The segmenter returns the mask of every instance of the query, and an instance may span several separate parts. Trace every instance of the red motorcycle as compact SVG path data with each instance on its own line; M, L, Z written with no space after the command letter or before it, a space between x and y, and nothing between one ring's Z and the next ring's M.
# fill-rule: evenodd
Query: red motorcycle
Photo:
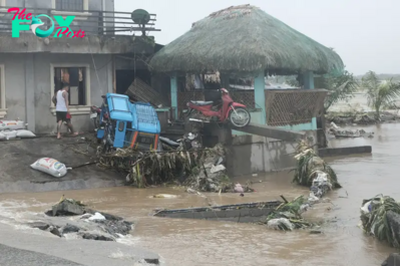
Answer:
M245 127L249 124L251 120L251 116L245 105L233 101L226 89L220 89L222 102L216 105L214 101L191 101L187 103L188 111L187 117L189 121L194 122L205 123L209 123L213 121L221 123L230 122L232 126L239 128Z

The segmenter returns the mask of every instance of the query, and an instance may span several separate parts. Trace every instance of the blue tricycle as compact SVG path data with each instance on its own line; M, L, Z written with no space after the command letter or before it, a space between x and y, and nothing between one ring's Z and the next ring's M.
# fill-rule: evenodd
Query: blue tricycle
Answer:
M137 102L135 103L131 103L127 95L108 93L103 98L103 103L99 111L98 117L97 139L102 142L103 152L107 152L115 148L125 148L129 147L133 149L144 150L157 150L161 148L159 144L160 142L159 138L161 130L160 123L156 111L150 104Z

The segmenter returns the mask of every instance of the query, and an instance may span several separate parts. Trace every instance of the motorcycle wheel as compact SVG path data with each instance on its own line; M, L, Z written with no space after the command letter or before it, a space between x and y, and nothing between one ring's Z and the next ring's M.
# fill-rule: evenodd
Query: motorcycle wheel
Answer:
M233 109L235 110L231 110L229 114L228 118L230 122L234 127L241 128L246 127L251 121L251 116L250 112L246 109L241 107L237 107Z

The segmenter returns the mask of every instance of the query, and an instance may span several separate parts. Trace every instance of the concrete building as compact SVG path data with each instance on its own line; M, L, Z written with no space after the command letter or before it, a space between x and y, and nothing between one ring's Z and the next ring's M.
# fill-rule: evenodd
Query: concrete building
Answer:
M62 82L69 81L70 87L70 100L72 120L76 130L85 131L91 128L89 117L91 105L101 105L101 95L111 92L124 92L132 82L136 75L142 75L146 81L144 59L153 54L155 45L154 40L151 36L147 36L148 32L155 31L154 25L155 15L150 14L150 20L143 26L138 25L138 21L134 22L131 16L131 12L114 12L114 0L0 0L0 118L25 120L28 124L28 128L37 133L48 133L54 131L56 127L55 108L51 100L55 92L62 86ZM81 38L65 36L57 37L57 27L49 37L41 38L32 33L30 29L31 21L18 21L18 17L13 21L14 12L6 12L13 7L20 7L20 12L25 9L25 14L31 13L35 16L39 16L43 23L40 30L50 30L52 19L56 27L61 26L60 21L65 23L74 16L69 26L70 30L76 32L80 30L85 32L85 37ZM25 25L18 31L18 24ZM50 19L39 14L46 14Z

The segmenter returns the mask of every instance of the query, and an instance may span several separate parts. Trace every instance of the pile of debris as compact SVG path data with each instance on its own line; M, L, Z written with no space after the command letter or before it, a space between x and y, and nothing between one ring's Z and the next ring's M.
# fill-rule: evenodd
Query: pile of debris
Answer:
M391 246L396 248L400 247L400 204L390 197L388 196L378 195L371 199L363 200L361 208L361 221L363 230L368 234L372 235L381 241L385 241Z
M314 149L308 145L306 141L302 140L296 149L296 155L294 156L297 161L293 182L303 186L307 186L311 187L310 200L317 201L323 196L330 190L334 189L341 188L341 186L338 181L336 174L332 168L321 158L317 155Z
M290 202L283 203L279 206L267 217L266 221L267 227L276 230L291 231L295 229L303 229L308 228L312 226L312 224L307 222L303 219L301 215L306 211L307 211L310 205L307 201L303 196L299 196Z
M266 223L269 228L277 230L291 231L294 229L304 229L314 226L302 218L302 214L306 211L313 205L319 202L322 197L329 191L335 188L341 188L341 185L338 183L336 174L330 166L325 163L323 159L316 155L315 151L303 139L299 144L296 150L295 160L297 160L297 164L293 181L302 186L309 186L311 191L307 200L303 195L290 202L285 200L285 203L281 205L268 216Z
M60 237L65 237L65 235L74 233L79 237L89 240L114 241L122 235L128 235L132 229L133 223L124 220L120 217L90 209L79 201L62 197L60 201L52 207L53 208L45 213L50 217L59 217L38 222L30 223L29 226L49 232ZM60 219L65 216L72 217L76 216L76 219Z
M374 132L366 132L366 131L362 129L348 130L339 127L333 122L331 122L330 125L328 132L329 133L337 138L357 138L361 137L368 138L373 138L374 136Z
M225 159L225 149L220 143L212 148L198 148L186 149L181 147L174 150L164 151L148 151L144 152L135 150L129 148L123 149L118 149L114 152L106 154L99 154L99 165L104 167L111 168L127 173L127 182L137 187L142 188L147 186L173 183L189 187L196 191L207 192L235 192L235 186L226 173L226 169L224 165ZM245 187L242 192L251 192L252 189Z
M26 129L27 124L24 123L24 121L18 120L0 120L0 141L5 140L9 140L17 138L33 138L37 136L32 132Z

